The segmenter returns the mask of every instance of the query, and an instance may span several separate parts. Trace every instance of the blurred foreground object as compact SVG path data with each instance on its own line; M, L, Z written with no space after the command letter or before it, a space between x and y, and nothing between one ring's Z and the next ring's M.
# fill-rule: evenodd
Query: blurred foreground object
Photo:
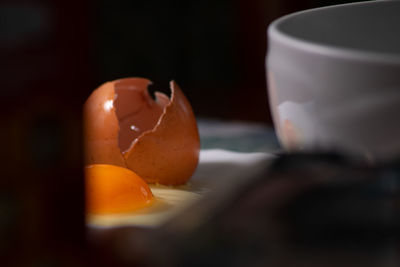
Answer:
M82 152L81 140L82 136L81 118L82 106L86 88L90 88L91 79L88 56L88 11L83 3L78 9L73 1L45 1L41 0L21 1L0 1L0 16L2 20L2 29L0 37L0 56L2 63L0 92L2 99L0 110L2 124L0 135L2 142L2 174L0 182L0 256L3 266L32 266L55 265L79 266L85 262L84 193L81 156Z
M283 155L274 161L270 167L247 179L247 183L227 186L224 190L215 190L198 203L158 229L150 230L136 228L90 229L91 240L96 246L118 254L123 262L149 266L263 266L267 264L273 266L292 266L296 265L313 266L394 266L400 264L397 251L400 238L400 208L398 204L400 193L400 161L375 167L368 166L354 162L335 154L298 154L296 155Z

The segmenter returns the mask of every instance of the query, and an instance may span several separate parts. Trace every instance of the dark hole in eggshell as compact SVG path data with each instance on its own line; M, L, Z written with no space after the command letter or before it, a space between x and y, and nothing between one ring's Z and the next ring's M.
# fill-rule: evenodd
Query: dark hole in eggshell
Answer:
M133 142L142 134L153 129L156 125L164 111L164 109L170 101L168 97L164 94L157 92L156 91L154 99L148 92L148 86L152 83L149 81L144 79L134 83L128 79L124 79L115 83L115 98L114 102L116 113L119 123L119 148L123 154L129 150Z

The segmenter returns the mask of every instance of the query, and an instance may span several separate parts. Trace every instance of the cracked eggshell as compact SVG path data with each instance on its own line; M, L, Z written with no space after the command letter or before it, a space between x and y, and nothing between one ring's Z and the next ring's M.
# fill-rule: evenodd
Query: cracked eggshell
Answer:
M87 100L84 105L84 120L85 162L87 165L92 164L108 164L126 167L125 161L120 151L118 141L119 123L116 115L114 102L115 98L114 82L107 82L94 91Z
M156 100L152 99L147 90L150 81L142 78L127 78L105 83L91 94L84 106L85 136L85 158L87 164L112 164L128 168L150 183L158 183L168 185L184 184L190 178L197 166L199 157L200 145L199 136L196 121L190 104L179 87L173 80L170 84L171 90L171 99L159 92L155 92Z

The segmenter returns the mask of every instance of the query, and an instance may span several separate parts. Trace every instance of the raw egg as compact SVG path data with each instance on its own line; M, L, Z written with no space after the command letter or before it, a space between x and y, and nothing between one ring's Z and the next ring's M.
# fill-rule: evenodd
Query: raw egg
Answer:
M105 164L94 164L85 167L86 199L86 212L93 214L100 214L123 213L131 212L150 205L154 199L152 192L146 182L131 170L117 166Z
M86 164L111 164L130 169L149 183L157 183L167 185L177 185L186 183L197 167L199 156L200 144L197 124L190 104L179 87L173 80L170 84L171 98L160 92L155 92L155 100L148 93L149 80L142 78L126 78L105 83L93 92L84 105L85 153Z
M86 220L88 225L98 227L117 227L126 226L149 227L157 227L168 221L201 198L201 194L183 186L177 186L149 185L150 188L154 196L154 201L149 205L132 212L99 214L91 213L87 214Z

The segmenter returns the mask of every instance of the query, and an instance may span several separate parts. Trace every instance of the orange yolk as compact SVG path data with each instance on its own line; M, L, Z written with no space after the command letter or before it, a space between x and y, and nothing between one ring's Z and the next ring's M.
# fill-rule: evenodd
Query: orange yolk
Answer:
M125 213L130 212L149 205L153 202L154 197L148 185L144 180L131 170L117 166L105 164L93 164L85 167L86 197L86 212L94 214Z

